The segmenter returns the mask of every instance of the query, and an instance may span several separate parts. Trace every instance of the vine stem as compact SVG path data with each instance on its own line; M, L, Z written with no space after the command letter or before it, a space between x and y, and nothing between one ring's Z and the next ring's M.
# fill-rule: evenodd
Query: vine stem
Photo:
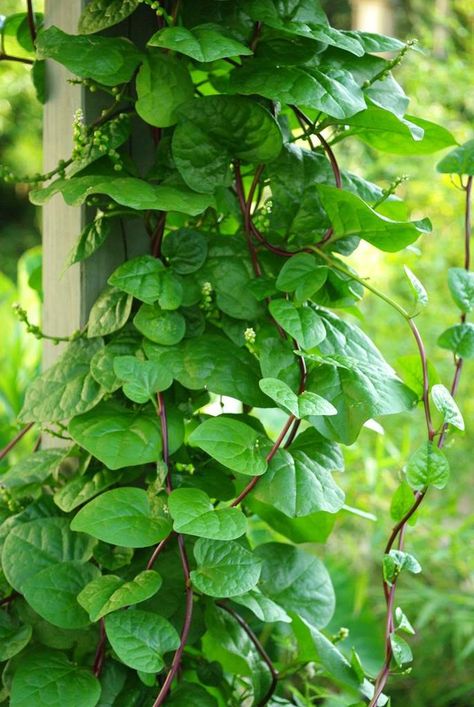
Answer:
M294 420L296 419L294 415L290 415L287 420L266 458L267 464L271 461L282 444L284 439ZM235 507L239 505L255 487L261 477L255 475L235 500L232 502L231 507Z
M35 44L37 35L36 30L35 16L33 6L32 0L26 0L27 8L27 14L29 30L31 38L33 45Z
M374 693L368 707L375 707L387 683L390 673L390 664L392 659L391 636L394 630L393 619L393 607L397 583L396 578L390 588L384 579L383 587L387 605L387 612L385 646L385 659L382 667L377 676L374 687ZM385 549L385 554L389 553L398 537L400 550L403 546L404 534L409 520L414 514L426 495L427 487L415 493L415 500L412 506L392 530ZM470 247L472 202L471 198L473 179L470 175L465 188L466 197L465 208L464 233L464 268L469 272L470 264ZM455 362L455 370L450 392L454 398L458 388L464 360L460 357ZM444 422L437 446L441 450L446 440L448 424ZM426 367L426 360L422 359L423 367L424 397L425 395L425 382L427 378ZM461 316L461 323L466 322L466 315L464 312ZM429 441L433 440L434 436L429 430L428 435Z
M99 640L96 651L93 668L93 674L97 677L99 677L102 671L104 663L105 655L106 640L105 623L103 618L101 618L99 624L100 635Z
M0 60L4 60L22 63L30 65L31 65L35 62L33 60L26 58L13 56L5 53L0 53Z
M26 425L23 429L19 431L15 437L0 451L0 461L2 461L8 454L21 440L26 434L33 426L35 422L31 422Z
M228 606L222 601L216 601L217 605L230 614L234 619L243 629L255 647L260 656L267 666L271 676L271 683L267 691L258 703L256 707L264 707L274 694L279 678L278 672L275 668L271 659L258 638L242 616L232 608Z

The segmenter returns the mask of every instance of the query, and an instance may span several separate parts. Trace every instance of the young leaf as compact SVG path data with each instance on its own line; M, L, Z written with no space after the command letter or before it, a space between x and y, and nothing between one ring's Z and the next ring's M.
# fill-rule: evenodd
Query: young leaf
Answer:
M394 494L391 501L390 512L392 519L397 522L400 521L411 508L415 500L413 492L409 485L403 481L397 489Z
M406 222L394 221L379 214L355 194L326 185L318 185L318 191L322 204L328 215L334 231L334 235L338 238L356 235L383 251L392 252L398 251L417 240L421 234L431 232L431 224L427 218L420 221Z
M111 219L97 216L94 221L86 225L68 256L66 263L69 266L75 263L85 260L98 250L108 237L111 230Z
M249 609L260 621L269 623L278 622L290 623L291 619L284 609L263 594L257 589L253 589L244 594L232 597L232 601Z
M322 628L329 622L334 612L335 604L335 595L328 572L320 560L313 555L297 547L275 543L268 543L257 547L254 553L262 562L262 571L259 583L259 589L272 600L289 612L294 612L304 620L316 628Z
M171 530L171 524L167 518L152 508L146 491L133 487L123 487L108 491L91 501L76 514L71 523L72 530L86 533L105 542L126 547L147 547L158 542L167 536Z
M84 587L77 597L77 601L89 614L91 621L95 622L105 615L122 608L140 603L152 597L159 589L162 583L162 578L158 573L152 570L145 570L130 581L126 581L114 575L105 575L97 577Z
M428 295L426 290L420 281L409 268L405 264L404 270L415 298L415 304L421 307L425 307L428 303Z
M251 552L238 543L230 541L211 540L199 538L194 547L194 554L197 564L196 570L191 571L191 580L197 589L207 595L215 597L230 597L247 592L255 587L260 577L261 565L260 559Z
M163 310L157 305L143 304L135 316L133 322L136 328L146 337L151 341L162 345L169 346L176 344L183 338L186 330L186 325L184 317L180 312Z
M200 448L223 465L242 474L253 476L262 474L266 471L267 465L264 452L260 444L266 440L253 429L239 421L220 416L209 418L202 423L190 434L189 443Z
M116 392L121 386L121 382L116 376L113 369L113 362L115 358L120 355L134 355L140 347L142 342L142 337L134 329L121 331L110 343L103 347L95 354L91 360L90 370L93 377L108 393Z
M176 532L193 535L204 538L220 540L233 540L244 534L246 530L246 519L242 511L236 508L214 508L207 494L199 489L179 488L171 493L168 500L169 512L174 521L173 527Z
M252 55L252 50L232 37L221 25L209 23L188 28L179 26L165 27L154 34L148 42L148 46L164 48L183 54L197 61L206 63L229 57L242 55L247 56Z
M383 573L385 582L391 587L402 570L406 570L415 574L420 573L422 570L421 566L414 556L408 553L397 550L390 550L390 552L384 556L383 563Z
M26 654L19 663L13 676L10 703L11 707L61 707L68 704L77 707L95 707L100 699L101 687L99 680L93 675L89 667L83 668L72 662L62 653L43 647Z
M208 245L206 237L199 231L183 228L172 232L167 235L163 242L162 252L175 272L184 275L192 273L199 269L204 263L206 259L208 251Z
M312 349L322 342L325 336L325 329L320 317L311 307L302 307L298 308L292 303L283 299L271 300L269 308L272 315L278 323L291 337L295 339L302 348L306 350Z
M435 384L431 390L431 395L433 402L436 407L442 414L445 423L451 424L461 430L465 428L463 417L456 403L448 389L443 384Z
M469 359L474 357L474 324L469 322L455 325L443 332L438 339L438 345L442 348L447 349L453 352L461 358Z
M61 510L67 513L71 511L118 482L121 480L121 474L114 473L106 469L94 473L93 477L89 475L75 477L59 489L54 495L54 501Z
M277 378L264 378L258 382L261 390L279 405L296 417L299 417L298 397L287 384Z
M148 51L144 61L141 66L136 79L137 100L135 105L138 115L148 124L158 127L169 127L177 122L178 110L181 105L192 99L194 88L189 72L185 64L174 56L153 49Z
M96 406L104 395L105 391L94 379L90 372L90 364L93 357L103 346L103 339L88 340L80 339L70 343L55 364L32 382L27 391L24 404L18 418L24 422L45 422L66 420L71 417L85 412Z
M415 452L408 461L406 469L406 476L408 484L415 490L420 490L427 486L433 486L436 488L441 489L445 487L449 478L449 466L448 461L443 452L436 447L432 442L424 442Z
M40 32L36 41L37 57L41 59L53 59L81 78L89 78L107 86L113 86L127 82L131 79L136 68L142 60L143 55L137 47L127 39L119 37L88 37L67 34L58 28L53 26ZM103 61L106 56L108 61Z
M303 418L305 417L312 416L337 415L337 409L328 401L324 398L310 391L305 391L300 395L298 397L299 417Z
M461 268L450 268L448 271L448 284L453 299L456 304L463 313L470 312L474 306L474 273Z
M400 668L404 668L407 664L412 662L413 659L413 655L410 647L406 641L395 633L393 631L390 635L390 644L392 649L393 657L396 663Z
M127 611L119 611L109 615L105 620L105 626L108 640L121 661L130 667L148 673L158 673L164 666L163 655L178 648L179 644L179 636L174 627L164 618L154 613L137 609L132 609Z
M126 323L130 315L133 301L131 296L113 287L107 287L99 296L92 307L89 316L87 335L90 338L104 336L112 333L122 328Z
M415 630L404 613L399 606L395 610L396 631L403 631L408 634L413 635L416 633Z
M141 0L104 0L90 0L80 16L78 29L81 34L91 34L115 25L121 22L131 15L138 6Z
M471 140L449 152L437 165L437 171L443 173L474 176L474 140Z
M108 284L131 295L137 299L148 304L152 304L158 300L162 289L161 278L165 268L161 261L149 255L141 255L126 261L116 269L108 279Z
M253 492L255 498L273 506L292 518L306 516L318 511L336 513L344 506L345 494L336 484L329 470L320 466L317 462L303 452L296 450L291 454L285 450L279 450L271 461L268 470Z
M256 163L269 161L277 157L282 147L282 136L277 123L269 112L261 105L246 97L222 95L212 95L196 99L182 109L180 119L173 135L172 144L173 157L179 172L188 186L200 193L212 193L217 186L228 185L231 177L230 165L233 158Z
M74 440L97 458L109 469L116 469L158 461L162 446L160 424L154 411L132 410L114 402L104 402L88 413L72 418L67 429Z
M151 361L145 361L140 359L135 356L118 356L114 358L113 366L115 375L120 379L123 384L123 392L129 399L137 403L145 403L159 391L165 390L171 386L173 379L171 374L168 370L161 368Z

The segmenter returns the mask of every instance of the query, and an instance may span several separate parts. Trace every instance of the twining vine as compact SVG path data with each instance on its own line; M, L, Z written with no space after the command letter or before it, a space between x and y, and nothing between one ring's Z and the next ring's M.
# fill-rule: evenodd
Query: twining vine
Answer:
M24 425L0 454L13 462L2 473L0 511L0 661L5 662L1 700L12 705L135 705L264 706L315 704L301 692L306 664L315 665L314 700L334 693L343 705L385 705L388 677L406 673L414 657L403 635L415 632L395 599L400 573L422 571L416 558L404 550L407 525L432 487L443 489L449 478L449 462L442 450L453 427L465 429L455 398L465 359L474 357L474 333L466 317L474 303L470 248L474 140L460 146L446 128L407 114L408 98L392 74L414 42L332 28L317 2L269 0L90 1L81 16L77 35L47 26L28 0L24 12L6 18L1 28L0 59L29 64L39 99L47 97L47 61L59 61L85 90L102 94L105 107L88 125L80 111L73 118L74 150L47 174L19 177L3 166L2 178L31 184L31 201L40 206L57 193L72 207L88 206L96 215L78 236L65 267L85 267L99 249L123 249L123 263L107 276L107 284L81 328L65 337L44 331L19 307L18 317L32 335L66 345L54 366L31 383L18 419ZM391 507L395 521L382 558L386 610L384 655L377 676L364 667L346 629L330 630L337 599L329 573L309 544L325 542L346 498L335 479L344 466L340 445L352 445L369 419L423 409L428 438L408 459ZM438 171L460 177L465 196L464 268L450 268L447 281L461 321L441 334L438 344L454 354L455 375L450 388L429 382L428 352L415 322L429 295L413 272L405 268L414 303L412 310L394 300L354 270L350 257L362 240L384 252L401 251L432 229L429 220L407 221L406 206L396 193L403 176L384 189L345 169L339 144L350 137L383 152L411 156L456 146L439 162ZM397 312L409 327L418 356L420 385L414 391L399 378L367 336L350 320L366 290ZM149 136L147 167L131 158L131 135ZM143 227L149 238L149 253L130 258L128 249ZM31 455L18 460L17 445L32 428L38 434ZM127 39L134 25L149 33L142 44Z

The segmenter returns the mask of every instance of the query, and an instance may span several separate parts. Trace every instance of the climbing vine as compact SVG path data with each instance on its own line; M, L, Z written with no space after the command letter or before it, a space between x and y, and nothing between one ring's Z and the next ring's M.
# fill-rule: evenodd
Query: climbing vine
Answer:
M74 151L47 174L20 177L2 169L5 180L31 182L31 201L40 206L57 193L71 206L87 205L94 216L79 235L65 267L90 259L111 238L124 253L122 264L111 273L83 328L62 339L32 323L20 307L17 314L34 336L67 344L55 364L30 384L19 420L24 426L0 455L3 460L32 428L40 438L30 456L4 469L0 477L0 660L6 663L0 700L15 707L26 705L269 706L314 704L295 690L306 665L312 664L326 695L337 694L342 705L388 705L391 677L410 670L412 625L395 598L403 573L422 571L418 560L406 550L407 524L425 498L448 483L449 467L443 448L453 428L465 428L455 397L465 359L474 357L474 327L466 319L474 303L474 284L470 267L471 195L474 166L474 140L460 147L446 128L407 113L408 99L392 73L414 42L331 27L316 0L172 0L168 2L91 0L83 12L76 36L43 24L29 1L25 12L3 20L0 59L30 63L39 98L45 97L44 60L60 62L85 89L100 94L105 108L91 123L77 112L73 122ZM324 543L346 498L336 479L344 467L340 445L351 445L370 419L419 409L423 408L427 439L406 461L390 508L395 524L380 558L386 604L385 651L378 676L365 669L343 627L336 637L326 630L337 602L330 575L310 543ZM401 178L385 190L344 168L344 140L358 140L379 151L412 157L455 146L439 163L438 171L459 176L465 195L464 263L449 270L448 284L461 321L439 335L439 345L453 354L455 371L452 384L430 383L427 352L415 321L429 296L415 274L405 268L415 305L409 310L372 285L369 272L356 273L348 259L362 241L388 253L406 248L432 230L428 219L408 221L406 205L396 194ZM366 291L400 314L400 336L411 335L419 366L409 386L401 380L353 318ZM138 239L144 229L149 239L148 253L129 258L122 236ZM131 134L149 138L149 161L132 159ZM134 21L149 29L142 45L127 39Z

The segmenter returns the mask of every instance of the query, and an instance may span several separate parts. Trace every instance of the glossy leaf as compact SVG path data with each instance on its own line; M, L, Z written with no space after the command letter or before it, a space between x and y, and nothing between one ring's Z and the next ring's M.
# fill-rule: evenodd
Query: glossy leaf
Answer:
M280 406L287 410L296 417L301 418L311 415L332 415L337 413L336 408L329 402L314 393L306 391L299 395L296 395L287 384L276 378L264 378L259 383L261 390L272 399Z
M148 304L152 304L159 299L162 289L162 275L165 269L161 261L148 255L141 255L126 261L116 269L108 279L110 285L131 295L137 299Z
M461 268L450 268L448 271L448 283L451 294L454 301L461 311L465 313L470 312L474 306L474 273Z
M231 175L230 169L231 159L237 159L258 163L270 161L278 156L282 146L282 139L279 127L273 117L262 106L248 98L233 96L218 95L198 98L183 108L180 119L173 135L172 150L176 165L185 182L195 191L203 193L213 193L216 187L229 184Z
M424 442L415 452L408 461L406 469L406 475L407 481L412 488L416 490L420 490L428 486L433 486L436 488L441 489L445 487L449 478L449 465L444 453L437 448L432 442Z
M54 501L59 508L67 513L73 510L116 483L120 480L121 475L105 469L92 475L79 476L72 479L59 489L54 495Z
M444 331L438 339L438 345L455 353L459 357L467 359L474 358L474 324L468 322L466 323L458 324L451 327Z
M148 52L136 78L137 101L135 105L138 115L148 124L158 127L168 127L176 123L178 114L177 112L181 105L192 99L194 90L193 84L189 73L184 63L173 56L153 49Z
M398 251L417 240L420 235L431 231L431 225L428 219L410 222L399 222L386 218L375 211L359 197L344 190L340 190L330 186L320 185L318 190L323 206L327 213L333 227L335 236L339 238L354 235L359 236L373 245L382 250L390 252Z
M384 581L391 587L403 569L416 574L421 572L421 566L414 556L408 553L397 550L392 550L384 556L383 567Z
M204 234L196 230L182 228L168 234L163 243L162 250L167 259L174 271L180 274L188 274L194 272L200 268L205 262L208 250L208 244Z
M76 243L70 252L67 259L67 265L71 265L86 259L99 249L109 236L111 229L111 219L99 216L84 228L79 237Z
M162 345L170 346L179 342L184 336L186 328L185 320L181 312L163 310L157 305L153 305L143 304L135 316L133 321L136 328L149 340Z
M81 667L71 661L62 653L43 647L24 656L14 673L11 690L10 707L27 707L33 705L40 707L64 707L67 703L76 707L95 707L100 699L101 689L99 681L92 673L89 667Z
M278 299L272 301L269 306L270 312L277 322L291 337L295 339L302 348L307 350L316 347L324 339L325 333L324 326L319 316L311 307L306 306L298 308L288 300Z
M162 583L161 575L152 570L144 570L132 580L126 581L114 575L105 575L97 577L84 587L77 597L77 601L89 614L90 620L94 622L108 614L122 608L140 603L152 597L159 589Z
M411 270L406 266L404 266L404 270L407 278L410 284L414 297L416 306L423 307L428 304L428 295L424 286Z
M200 538L194 546L194 554L198 569L191 571L191 580L197 589L207 595L215 597L230 597L242 594L254 588L259 580L261 569L261 562L259 558L241 545L235 542L229 541L211 540Z
M171 624L164 618L154 613L137 609L126 611L121 611L108 615L105 621L105 626L108 640L121 661L130 667L148 673L157 673L164 667L163 655L178 648L179 644L179 635Z
M242 511L236 508L214 508L207 494L199 489L179 488L171 492L168 500L169 512L174 521L173 527L176 532L193 535L200 537L219 540L232 540L244 534L246 530L246 519Z
M470 140L451 151L437 164L437 171L443 173L474 176L474 140Z
M78 30L82 34L89 34L94 33L112 26L121 22L131 15L138 6L140 0L104 0L90 0L83 11L80 18Z
M148 42L148 46L159 47L183 54L199 62L212 62L220 59L242 55L247 56L252 54L251 49L235 39L221 25L210 23L189 28L177 26L165 27L154 34Z
M81 78L90 78L107 86L112 86L129 81L142 59L142 53L128 39L116 37L87 37L67 34L58 28L53 26L41 32L38 36L36 44L38 58L46 58L53 59Z
M412 652L407 642L396 633L392 632L390 635L390 643L394 659L396 663L400 668L404 668L407 664L412 662L413 658Z
M129 399L137 403L145 403L159 391L166 390L172 383L172 377L169 371L162 369L152 362L142 360L134 356L116 356L113 364L115 375L123 382L123 392Z
M92 341L80 339L70 343L55 364L32 382L27 391L25 401L19 417L23 422L45 422L66 420L71 417L85 412L96 406L104 395L105 391L94 379L90 372L91 359L103 345L103 341L99 338Z
M443 384L437 384L432 386L431 395L433 402L437 409L442 413L444 422L448 423L461 430L465 428L463 417L456 403L448 389Z
M67 453L65 449L48 449L35 452L16 464L5 473L0 475L0 486L7 489L12 490L17 494L25 486L28 493L28 486L34 484L41 484L50 476L56 474L62 461Z
M107 491L91 501L77 513L71 523L71 529L77 531L86 533L105 542L126 547L147 547L158 542L168 535L171 529L169 521L158 509L154 510L147 494L143 489L132 487L123 487Z
M238 421L219 416L207 419L196 428L189 437L189 442L193 445L198 447L225 466L242 474L254 476L264 474L267 465L261 445L265 439L250 427Z
M126 323L130 315L132 306L132 297L121 291L115 288L110 287L105 289L95 302L90 312L87 333L89 338L104 336L112 333L122 328Z
M118 469L128 466L133 466L156 461L159 457L162 447L160 425L154 411L133 410L113 402L105 402L98 406L90 412L72 419L69 424L68 429L73 439L86 449L110 469Z
M232 601L249 609L260 621L272 623L279 622L290 623L291 619L284 609L259 591L258 589L253 589L244 594L232 597Z
M15 621L5 612L0 612L0 661L7 661L14 656L21 652L30 641L32 634L32 628L30 624L20 625Z

